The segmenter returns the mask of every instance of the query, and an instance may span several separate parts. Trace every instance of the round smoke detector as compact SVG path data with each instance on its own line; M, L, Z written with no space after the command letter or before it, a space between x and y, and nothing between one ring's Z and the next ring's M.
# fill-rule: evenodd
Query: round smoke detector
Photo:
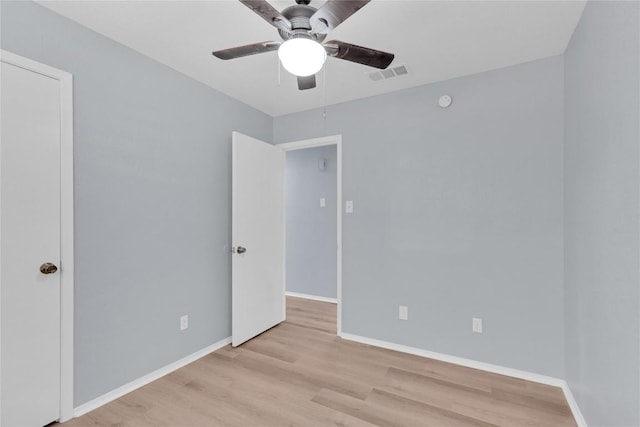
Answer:
M448 95L444 95L439 98L438 103L441 108L447 108L451 105L452 101L452 97Z

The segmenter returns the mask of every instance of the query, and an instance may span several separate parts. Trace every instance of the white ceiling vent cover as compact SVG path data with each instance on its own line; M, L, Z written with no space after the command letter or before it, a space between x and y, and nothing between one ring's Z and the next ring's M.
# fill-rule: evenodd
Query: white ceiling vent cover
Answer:
M372 81L378 81L393 78L398 76L407 75L409 71L405 65L399 65L397 66L391 67L384 70L371 72L367 74Z

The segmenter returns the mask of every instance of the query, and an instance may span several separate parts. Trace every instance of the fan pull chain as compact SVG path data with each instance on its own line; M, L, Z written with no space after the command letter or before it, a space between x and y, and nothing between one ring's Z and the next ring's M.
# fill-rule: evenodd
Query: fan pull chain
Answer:
M327 66L326 63L323 69L323 118L325 134L327 133L326 130L326 113L327 97L326 92L327 94L326 87L326 72Z

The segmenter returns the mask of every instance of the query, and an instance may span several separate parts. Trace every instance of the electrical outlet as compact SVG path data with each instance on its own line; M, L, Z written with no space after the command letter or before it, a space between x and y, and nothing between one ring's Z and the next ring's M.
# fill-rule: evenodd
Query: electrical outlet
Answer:
M482 319L480 318L472 318L472 332L481 334L482 332L483 334L483 326Z
M399 319L402 320L408 320L408 308L409 307L400 305L399 308Z
M188 315L184 315L180 317L180 330L186 330L189 326L189 317Z

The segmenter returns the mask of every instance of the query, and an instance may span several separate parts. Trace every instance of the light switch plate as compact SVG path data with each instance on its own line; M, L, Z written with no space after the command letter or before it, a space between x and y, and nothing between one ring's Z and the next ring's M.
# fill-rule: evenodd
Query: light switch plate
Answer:
M483 326L482 319L480 318L473 318L472 321L472 331L475 333L483 333Z
M320 207L324 208L325 206L326 208L326 199L324 198L320 198Z
M345 213L349 213L347 214L353 213L353 209L354 209L353 205L353 201L349 200L345 202Z
M189 317L188 315L184 315L180 317L180 330L184 330L188 329L189 325Z
M399 320L408 320L408 307L406 306L400 305L399 308Z

